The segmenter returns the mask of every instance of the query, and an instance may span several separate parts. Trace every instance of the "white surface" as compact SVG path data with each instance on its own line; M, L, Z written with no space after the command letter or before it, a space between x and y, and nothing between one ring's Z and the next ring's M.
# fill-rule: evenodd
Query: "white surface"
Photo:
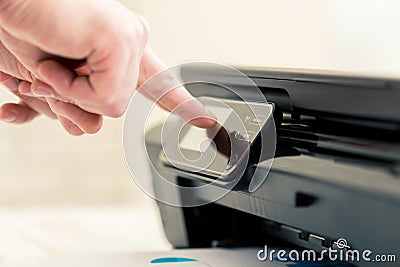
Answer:
M77 267L112 267L116 266L121 267L130 267L134 266L147 267L155 266L176 267L180 266L197 267L262 267L283 266L276 263L266 262L262 262L257 259L257 251L260 249L252 248L246 248L242 249L211 249L189 250L177 250L169 252L128 253L126 254L84 256L64 258L57 258L41 262L40 267L68 267L72 266ZM195 259L199 262L191 263L186 263L150 264L151 261L161 257L182 257Z
M101 254L140 251L166 250L171 249L163 234L158 213L153 203L149 202L138 207L133 205L117 206L75 207L53 208L32 208L28 210L0 210L0 266L15 266L19 264L30 264L36 260L51 257L81 254Z

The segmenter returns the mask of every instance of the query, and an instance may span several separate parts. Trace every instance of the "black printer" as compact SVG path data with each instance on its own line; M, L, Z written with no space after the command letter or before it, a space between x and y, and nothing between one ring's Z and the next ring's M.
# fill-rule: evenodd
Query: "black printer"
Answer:
M213 189L203 193L190 194L165 189L154 180L154 194L194 202L201 200L208 204L178 207L158 202L159 208L166 237L175 248L192 248L262 246L266 244L276 244L320 251L337 247L349 250L372 251L374 255L392 256L392 262L377 264L378 258L370 263L380 266L396 266L393 257L400 263L400 209L400 80L394 78L302 69L238 68L250 78L266 98L274 119L273 131L260 127L260 132L266 131L277 140L273 157L258 157L245 166L246 170L238 178L238 183L221 198L213 199ZM190 83L185 86L195 97L219 100L228 103L240 103L236 93L252 98L252 90L233 75L217 68L200 64L181 68L181 74L183 81L206 80L211 83ZM163 175L174 183L187 187L193 187L209 184L213 174L195 175L186 169L162 163L160 134L161 125L150 130L146 137L146 147L150 158L161 163L152 167L154 175ZM250 191L247 180L250 174L262 182ZM224 86L234 88L234 93L224 90ZM221 188L225 185L212 184L211 188ZM254 144L252 149L257 150L257 139ZM212 83L223 85L217 88ZM361 262L355 265L369 265ZM256 167L259 171L254 173Z

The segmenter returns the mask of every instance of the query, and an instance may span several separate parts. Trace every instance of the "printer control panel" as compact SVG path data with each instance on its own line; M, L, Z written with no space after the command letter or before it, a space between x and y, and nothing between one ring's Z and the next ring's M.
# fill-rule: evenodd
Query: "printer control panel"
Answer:
M267 127L273 116L274 104L222 99L204 97L200 97L199 100L217 119L218 123L214 127L206 129L196 127L188 123L181 120L175 121L173 126L171 126L168 134L164 139L162 152L159 158L164 165L224 182L234 180L238 175L238 168L245 169L254 144L262 131Z

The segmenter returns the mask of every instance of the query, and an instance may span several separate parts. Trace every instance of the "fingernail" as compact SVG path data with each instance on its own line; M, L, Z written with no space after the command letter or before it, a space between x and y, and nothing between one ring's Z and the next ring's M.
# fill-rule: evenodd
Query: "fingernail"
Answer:
M207 128L215 126L217 124L218 120L214 114L209 111L210 110L205 109L206 116L204 117L199 118L199 119L201 126Z
M200 101L196 100L196 104L198 105L199 110L197 111L199 115L200 113L204 114L204 115L198 118L197 123L194 124L200 124L200 127L204 127L207 128L212 127L216 125L218 121L217 117L203 105Z
M9 79L3 82L2 84L7 87L10 91L14 92L17 91L19 83L20 82L16 79L14 78L10 78L12 79Z
M6 112L5 116L3 112L2 120L6 122L12 122L16 121L17 117L17 114L14 112L8 112L7 114Z
M76 135L80 135L84 133L76 124L72 122L68 122L68 127L72 134Z
M35 96L50 97L54 96L52 92L51 90L50 92L50 90L39 87L38 89L37 87L37 89L33 91L33 93Z
M173 112L178 115L184 120L191 123L192 125L203 128L209 128L215 126L218 120L215 115L206 108L199 100L194 98L194 99L184 102L177 107Z
M217 123L217 121L209 118L199 117L189 122L196 127L205 128L209 128L214 127Z
M206 112L208 116L207 120L208 119L213 123L215 123L213 124L217 123L218 120L216 116L210 111L206 109Z

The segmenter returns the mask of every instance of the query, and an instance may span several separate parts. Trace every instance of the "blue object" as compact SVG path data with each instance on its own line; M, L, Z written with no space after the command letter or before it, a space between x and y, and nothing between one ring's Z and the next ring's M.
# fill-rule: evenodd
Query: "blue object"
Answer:
M170 257L166 258L162 258L156 259L151 261L152 264L168 263L172 263L191 262L197 262L197 260L188 258L174 257Z

